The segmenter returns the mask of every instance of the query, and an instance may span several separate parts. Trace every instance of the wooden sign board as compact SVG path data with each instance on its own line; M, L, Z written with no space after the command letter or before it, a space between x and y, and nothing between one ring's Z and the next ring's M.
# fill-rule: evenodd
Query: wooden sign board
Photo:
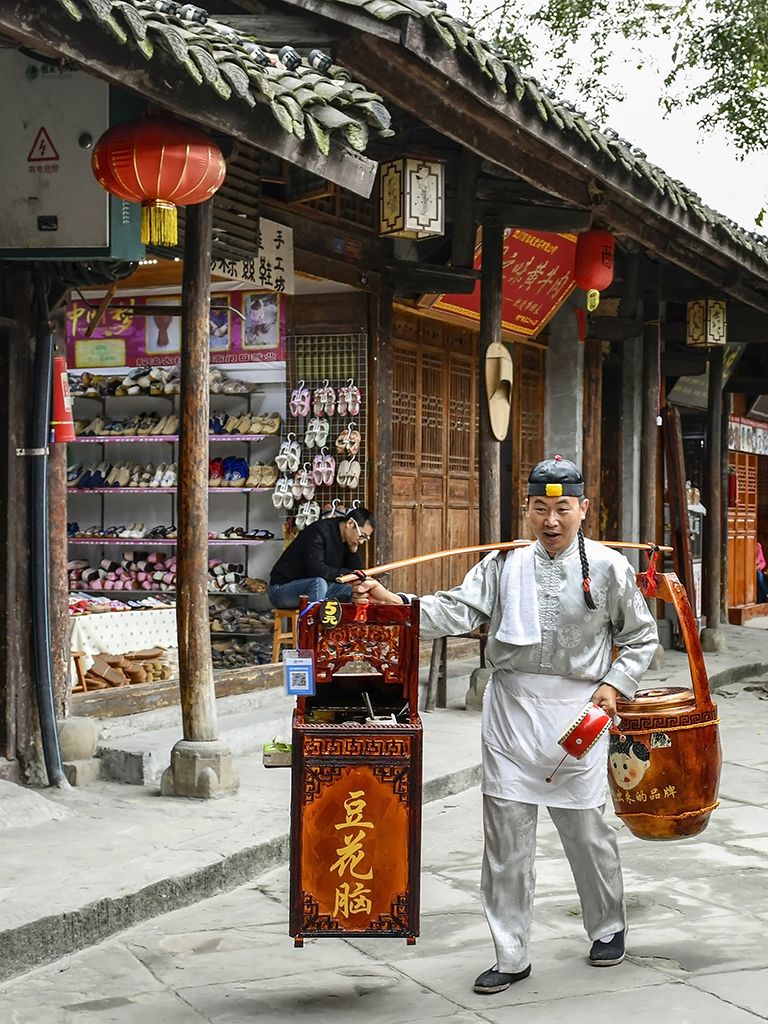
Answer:
M293 722L291 832L290 933L299 947L305 937L393 936L413 944L419 931L422 744L422 728L418 713L418 601L410 606L370 606L362 612L356 605L328 601L303 607L298 640L301 650L313 651L316 694L298 699Z
M504 235L503 266L502 330L527 338L537 337L575 288L574 270L576 234L536 232L515 228L507 228ZM419 304L478 325L480 317L481 286L479 280L471 294L448 294L425 296ZM475 249L473 267L479 270L482 265L482 243L479 239Z

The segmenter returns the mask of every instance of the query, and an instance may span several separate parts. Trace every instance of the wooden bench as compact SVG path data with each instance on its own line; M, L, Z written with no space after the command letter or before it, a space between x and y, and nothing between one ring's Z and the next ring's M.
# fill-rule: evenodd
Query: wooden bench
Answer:
M281 647L285 644L293 648L296 648L297 628L299 613L298 609L273 609L274 617L272 654L272 663L279 663Z
M487 640L487 627L484 625L469 633L439 638L433 641L429 672L425 693L424 710L428 712L433 711L436 707L444 709L447 705L447 653L448 641L452 639L469 639L478 640L480 644L480 667L485 667L485 647Z

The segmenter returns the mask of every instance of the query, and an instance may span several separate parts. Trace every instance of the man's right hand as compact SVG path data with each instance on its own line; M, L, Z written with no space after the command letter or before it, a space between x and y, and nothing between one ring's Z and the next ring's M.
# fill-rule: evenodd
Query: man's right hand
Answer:
M352 584L353 602L359 604L366 604L370 603L379 604L402 605L403 602L400 597L383 586L377 579L367 578Z

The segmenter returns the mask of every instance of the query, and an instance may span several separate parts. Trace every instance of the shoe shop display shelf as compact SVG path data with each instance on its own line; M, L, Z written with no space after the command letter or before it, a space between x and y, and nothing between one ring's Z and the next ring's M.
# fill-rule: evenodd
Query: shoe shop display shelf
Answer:
M165 435L108 434L104 435L79 435L74 443L118 443L122 442L155 443L161 442L172 443L178 442L179 438L178 434ZM209 436L210 442L228 441L257 442L275 439L278 435L274 434L221 434L211 433Z
M174 546L178 543L176 538L165 539L161 538L129 537L69 537L69 544L77 545L117 546L124 547L132 542L140 547L147 546ZM268 539L246 538L208 538L208 546L227 546L248 547L268 543Z
M72 387L76 421L88 418L98 432L78 435L69 447L71 463L177 464L179 436L177 422L180 400L179 393L158 393L86 395ZM286 384L281 380L260 380L243 390L211 391L210 459L225 458L234 453L248 464L273 463L281 435L273 430L275 416L284 417ZM229 556L244 564L244 576L266 579L282 545L281 521L270 499L271 486L231 486L223 479L209 488L209 495L228 494L237 496L226 502L212 500L209 504L209 531L222 534L237 527L247 533L262 530L275 534L273 538L222 536L207 539L211 556L225 559L232 548L242 548L242 554ZM155 525L176 526L176 486L109 486L68 488L68 520L84 524L99 523L102 529L134 521L149 534ZM93 535L68 537L73 553L79 549L104 549L117 559L116 548L177 551L177 538ZM210 599L223 594L239 605L260 610L266 603L266 595L243 587L236 591L208 590ZM107 590L115 597L126 599L154 594L174 599L175 589L153 588ZM249 421L252 429L218 432L236 417ZM104 590L73 582L70 590L105 595ZM174 417L170 433L163 433L162 420L167 413ZM136 421L145 420L138 429L150 429L147 433L136 432ZM212 633L219 641L229 634ZM268 432L259 431L260 419ZM115 432L104 428L115 423ZM122 427L131 433L117 432ZM248 376L247 366L241 375Z
M111 486L92 488L81 488L74 486L69 489L70 494L149 494L176 494L177 487L131 487ZM227 487L209 487L209 494L226 493L272 492L272 488L266 487Z
M361 332L344 334L296 334L290 339L286 403L281 449L289 460L274 490L273 503L299 530L324 515L337 515L346 510L366 504L367 456L367 335ZM290 461L292 443L298 450L298 460Z

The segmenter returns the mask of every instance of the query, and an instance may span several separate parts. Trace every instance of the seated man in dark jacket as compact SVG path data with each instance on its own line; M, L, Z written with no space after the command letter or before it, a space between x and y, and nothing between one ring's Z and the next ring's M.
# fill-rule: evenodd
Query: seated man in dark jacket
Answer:
M351 585L337 583L338 577L364 566L358 550L373 535L374 523L372 514L366 508L355 508L341 518L322 519L304 528L284 551L272 569L268 591L269 600L273 607L286 609L297 608L302 594L310 600L336 599L350 602L352 595Z

